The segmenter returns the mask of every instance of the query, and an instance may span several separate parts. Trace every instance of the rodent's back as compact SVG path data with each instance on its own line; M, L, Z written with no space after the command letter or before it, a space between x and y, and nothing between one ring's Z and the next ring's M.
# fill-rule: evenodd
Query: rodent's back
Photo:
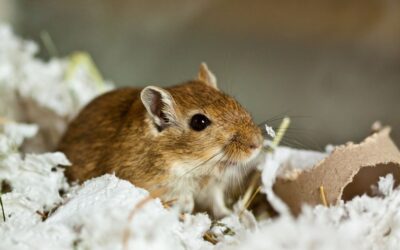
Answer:
M122 88L104 94L96 98L87 105L71 123L60 142L58 150L64 152L70 161L73 163L74 167L67 168L66 173L67 177L71 180L85 180L89 178L101 175L106 171L105 166L101 166L102 160L107 158L109 151L114 149L108 147L112 145L125 121L127 116L133 105L140 97L140 89L130 88ZM136 119L140 119L141 112L138 112Z

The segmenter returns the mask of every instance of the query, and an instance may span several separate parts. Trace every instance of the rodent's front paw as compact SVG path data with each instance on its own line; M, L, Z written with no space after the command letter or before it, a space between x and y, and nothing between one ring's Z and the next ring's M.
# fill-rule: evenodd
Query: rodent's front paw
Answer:
M233 213L229 208L227 208L225 204L214 204L213 209L213 214L215 218L219 218L217 219L223 218Z
M181 212L186 213L192 213L194 208L194 199L192 194L184 194L186 195L181 195L178 200L178 204L180 208Z

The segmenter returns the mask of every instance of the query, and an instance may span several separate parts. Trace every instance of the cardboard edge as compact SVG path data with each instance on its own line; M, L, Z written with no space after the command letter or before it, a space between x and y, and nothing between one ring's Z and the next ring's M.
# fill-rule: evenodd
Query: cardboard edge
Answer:
M328 156L317 163L312 168L302 171L295 180L286 179L278 176L273 188L276 193L290 208L294 214L298 214L301 210L302 203L307 203L311 205L321 204L320 196L316 193L320 186L326 186L326 195L329 204L336 204L341 200L344 190L349 184L353 182L355 176L365 167L378 166L390 163L400 166L400 152L390 137L391 127L386 127L381 130L369 136L358 144L349 143L339 146ZM336 179L330 175L337 174L340 178Z

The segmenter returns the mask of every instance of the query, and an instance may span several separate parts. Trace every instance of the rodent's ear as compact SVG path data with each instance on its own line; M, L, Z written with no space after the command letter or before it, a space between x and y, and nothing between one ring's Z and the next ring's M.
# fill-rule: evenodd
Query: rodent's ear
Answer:
M148 86L141 91L141 99L146 109L153 121L159 131L161 131L165 128L176 122L175 102L173 98L167 90L158 87L152 86Z
M214 74L208 69L207 64L203 62L204 63L201 63L198 75L198 80L200 80L204 82L212 87L216 89L218 89L217 84L217 80Z

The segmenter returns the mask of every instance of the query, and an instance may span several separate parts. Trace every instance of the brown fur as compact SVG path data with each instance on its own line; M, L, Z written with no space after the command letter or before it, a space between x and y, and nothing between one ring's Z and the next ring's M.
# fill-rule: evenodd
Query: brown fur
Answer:
M198 178L200 186L207 185L210 176L220 173L226 167L237 164L249 157L254 148L261 146L262 138L260 130L253 122L251 117L247 112L237 101L199 79L165 89L172 95L175 102L174 106L177 118L177 124L171 126L158 133L153 124L140 98L140 89L130 88L118 89L102 95L95 99L85 107L70 125L59 145L59 150L65 153L73 165L67 169L66 173L69 179L81 181L107 173L115 173L118 177L128 180L137 186L152 190L161 186L174 184L174 179L170 168L177 162L191 162L206 161L218 150L223 151L226 156L226 160L219 162L219 166ZM191 117L197 113L205 114L213 123L203 131L193 131L189 125ZM190 174L191 169L184 169Z

